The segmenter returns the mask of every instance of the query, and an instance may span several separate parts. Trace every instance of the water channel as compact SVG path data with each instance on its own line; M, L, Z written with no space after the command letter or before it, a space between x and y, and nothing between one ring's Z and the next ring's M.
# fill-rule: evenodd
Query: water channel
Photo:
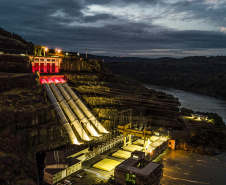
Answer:
M222 151L219 155L213 156L201 155L185 151L177 150L167 150L160 156L159 160L164 166L164 175L161 181L161 185L195 185L193 184L202 185L224 185L226 182L226 151ZM165 92L165 93L170 94L179 99L181 106L195 111L208 112L213 112L219 114L223 119L226 124L226 101L221 100L214 98L197 94L169 88L166 88L149 85L143 85L147 88Z

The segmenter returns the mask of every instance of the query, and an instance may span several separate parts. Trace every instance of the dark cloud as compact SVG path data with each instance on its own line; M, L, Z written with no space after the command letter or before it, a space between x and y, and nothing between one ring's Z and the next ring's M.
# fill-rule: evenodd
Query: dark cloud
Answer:
M149 4L157 4L162 2L162 0L113 0L115 1L109 0L85 0L87 4L97 4L101 5L108 4L138 4L142 3Z
M80 18L80 22L84 22L88 23L91 22L95 22L99 20L103 21L104 20L108 20L110 21L117 20L119 19L115 16L104 13L103 14L99 14L91 16L81 16Z
M193 1L180 1L173 4L169 5L170 12L178 13L185 12L187 16L180 18L183 20L202 20L208 22L209 24L221 26L226 26L226 13L225 15L226 7L226 2L224 2L220 4L217 3L217 1L211 1L216 3L214 4L210 4L206 3L209 1L201 0L195 0Z
M178 55L195 50L199 51L211 49L226 49L226 34L218 31L177 30L162 26L152 23L160 16L145 17L139 21L130 20L125 17L106 12L87 13L87 6L96 5L106 5L107 7L125 5L135 4L158 5L159 8L164 8L162 17L172 14L187 12L186 16L179 18L185 21L200 19L205 20L209 23L219 25L225 28L225 14L222 12L226 10L224 6L216 7L211 7L202 0L198 1L186 2L183 1L169 4L167 1L147 0L136 1L122 0L111 1L109 0L69 0L65 1L61 0L38 0L34 1L26 0L22 1L14 0L4 0L0 2L0 26L12 32L18 33L26 39L36 44L42 44L53 48L60 47L65 50L83 52L88 48L90 52L108 55L129 55L145 51L157 49L163 50L166 49L170 50L173 54ZM146 51L145 55L148 55Z

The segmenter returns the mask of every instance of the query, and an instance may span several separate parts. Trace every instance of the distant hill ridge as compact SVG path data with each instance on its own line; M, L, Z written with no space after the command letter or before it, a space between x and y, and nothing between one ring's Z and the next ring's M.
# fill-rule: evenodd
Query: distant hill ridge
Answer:
M113 72L117 74L121 74L132 77L139 81L143 83L154 85L167 87L189 91L211 96L212 96L226 100L226 56L207 57L203 56L195 56L193 57L187 57L179 59L173 59L169 61L141 62L143 61L135 62L113 62L105 63L106 66L110 68Z
M20 36L17 34L9 32L4 29L0 27L0 51L4 52L5 53L16 54L25 53L32 54L34 49L32 42L28 42Z
M105 62L145 62L162 61L169 61L174 59L175 58L167 57L153 58L137 57L126 57L110 56L100 56L96 55L88 54L88 59L95 59L93 60L99 59ZM81 57L84 58L86 57L85 54L81 54Z

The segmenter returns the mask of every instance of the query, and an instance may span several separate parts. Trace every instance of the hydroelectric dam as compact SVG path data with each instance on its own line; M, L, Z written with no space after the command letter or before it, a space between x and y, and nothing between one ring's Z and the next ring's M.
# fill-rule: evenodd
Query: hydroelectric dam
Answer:
M68 85L67 80L71 83L71 78L67 74L59 72L63 65L67 65L63 62L65 56L49 56L41 55L40 51L45 51L44 47L37 47L37 55L30 57L32 68L32 72L38 74L40 83L58 118L64 133L68 136L71 144L60 147L50 151L45 151L43 167L40 167L40 171L39 178L49 184L54 184L58 182L62 182L66 179L73 180L73 174L82 169L87 172L102 175L106 181L115 171L117 165L133 156L133 152L142 152L142 161L146 159L146 164L154 165L154 169L159 168L157 178L153 179L159 182L162 176L162 166L149 163L168 147L168 135L166 131L147 131L146 128L139 130L132 129L132 109L122 109L121 105L120 98L116 99L123 111L112 114L109 114L109 120L113 121L112 127L105 128L106 124L102 121L100 115L97 115L100 119L99 121L84 103L90 104L86 100L83 102L79 95L79 91L75 91ZM121 175L121 172L117 172L117 174ZM118 182L123 179L118 178ZM110 173L105 174L106 170ZM122 92L119 88L117 91ZM116 136L114 132L118 132ZM137 181L140 179L137 176ZM70 63L69 66L72 67Z

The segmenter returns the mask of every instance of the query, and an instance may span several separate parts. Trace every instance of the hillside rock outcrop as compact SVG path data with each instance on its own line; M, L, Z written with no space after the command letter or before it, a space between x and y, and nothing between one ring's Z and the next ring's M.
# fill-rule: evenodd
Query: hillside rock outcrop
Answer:
M198 154L207 155L215 155L220 153L220 150L214 147L202 145L196 146L191 145L184 141L180 141L182 142L178 142L180 143L176 145L176 149L188 151L193 152Z
M30 73L31 71L31 65L28 57L21 56L17 55L0 55L0 72L13 73Z
M0 27L0 47L2 52L6 53L17 54L24 53L32 54L34 50L34 48L32 42L28 42L20 36L14 33L9 32Z

